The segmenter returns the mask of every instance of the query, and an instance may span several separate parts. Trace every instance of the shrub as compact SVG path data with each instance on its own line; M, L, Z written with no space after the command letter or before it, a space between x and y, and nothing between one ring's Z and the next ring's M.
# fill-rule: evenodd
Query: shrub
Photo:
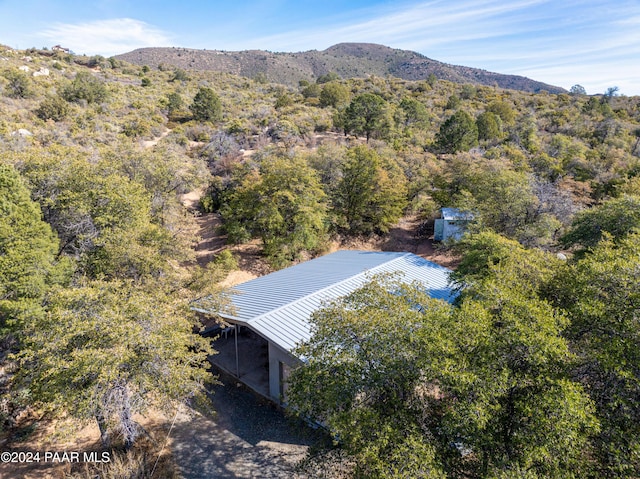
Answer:
M105 100L108 96L108 92L103 82L89 73L87 72L79 72L76 76L72 83L62 90L62 97L69 102L75 102L79 103L83 100L89 103L99 103Z
M35 112L37 116L43 120L61 121L69 114L69 104L62 98L58 96L54 97L49 97L42 101L40 105Z
M5 90L6 92L6 96L13 98L27 98L31 96L32 92L29 78L23 71L9 70L4 72L3 76L8 80L8 84Z

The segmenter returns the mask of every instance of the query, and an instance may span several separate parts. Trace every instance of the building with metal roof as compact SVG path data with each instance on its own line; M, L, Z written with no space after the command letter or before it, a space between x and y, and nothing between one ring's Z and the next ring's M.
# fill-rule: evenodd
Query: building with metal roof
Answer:
M194 306L195 310L210 314L216 314L231 324L248 328L268 342L269 397L279 403L283 392L283 383L288 373L288 369L299 364L292 352L297 345L311 337L309 317L326 302L349 294L367 282L372 275L384 273L399 273L402 280L409 282L417 281L423 284L431 297L449 301L453 300L456 294L449 284L450 270L410 253L355 251L344 250L320 257L235 286L231 294L232 313L209 311Z
M457 208L445 208L441 208L441 218L435 219L434 230L434 241L458 240L464 233L467 225L474 220L474 215L470 212L461 210Z

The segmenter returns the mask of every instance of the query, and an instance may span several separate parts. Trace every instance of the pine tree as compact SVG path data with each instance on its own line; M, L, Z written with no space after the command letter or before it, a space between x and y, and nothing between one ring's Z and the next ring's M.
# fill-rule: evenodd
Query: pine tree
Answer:
M192 103L189 107L195 120L200 121L216 121L222 118L222 106L219 97L211 88L205 87L200 87L194 98Z

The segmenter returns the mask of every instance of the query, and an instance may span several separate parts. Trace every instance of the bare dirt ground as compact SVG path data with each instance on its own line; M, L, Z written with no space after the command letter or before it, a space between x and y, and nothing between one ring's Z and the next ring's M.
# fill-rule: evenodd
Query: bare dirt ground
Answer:
M11 435L5 433L0 441L0 451L14 453L16 461L11 462L3 460L0 464L0 479L67 479L72 473L77 474L84 470L86 466L101 466L95 459L102 459L103 452L109 453L109 460L115 460L115 453L111 451L104 451L100 439L100 435L96 422L89 422L78 431L77 424L58 419L54 421L30 411L18 423L22 425ZM155 477L170 477L166 471L175 469L169 448L161 449L167 434L167 418L159 411L152 411L145 416L136 416L135 420L145 431L143 441L137 442L130 454L152 454L154 461L161 456ZM30 456L16 456L19 452L30 453ZM72 453L78 453L77 460L73 459ZM86 457L93 460L85 462ZM89 475L88 477L100 477Z
M227 237L220 232L221 220L219 214L215 213L202 214L197 209L198 202L202 191L193 191L182 196L183 203L194 214L200 240L196 248L196 258L199 265L205 267L217 254L226 249L230 250L238 261L239 269L230 273L229 277L224 282L224 286L231 286L267 274L272 270L261 255L260 243L256 240L240 245L227 245Z
M262 399L235 382L231 377L222 375L221 379L226 386L214 388L211 398L215 414L198 415L191 418L183 414L179 415L172 433L171 449L182 474L186 479L197 478L302 478L306 476L297 471L296 465L305 458L309 447L321 439L321 434L301 423L288 418L276 406Z
M379 251L410 252L443 266L454 270L460 259L444 248L438 243L434 243L432 237L419 237L418 232L422 222L418 217L412 215L401 218L397 224L392 227L386 236L376 236L368 238L351 238L341 241L334 241L329 250L331 252L341 249L356 250Z
M258 239L242 245L230 246L226 244L226 237L219 232L221 221L219 215L212 213L195 217L201 239L196 248L196 255L198 263L203 267L212 260L214 256L225 249L229 249L238 260L239 269L231 273L224 283L225 286L232 286L272 272L272 268L267 263L261 255L261 248ZM448 268L455 269L459 261L457 257L436 243L430 238L421 238L416 235L421 221L413 216L403 217L389 232L389 236L383 237L363 238L348 239L344 241L334 241L329 248L329 252L341 249L376 251L385 251L410 252Z
M389 236L384 242L381 247L381 251L405 251L410 252L448 268L455 269L460 259L454 255L439 244L433 242L433 237L424 238L418 236L418 231L422 222L417 216L408 216L403 218L389 231Z
M298 471L297 464L306 457L310 446L323 439L321 432L311 429L307 425L289 418L273 404L260 398L228 376L221 375L222 384L210 386L211 412L200 413L183 407L174 415L168 416L158 411L151 411L145 416L135 416L136 420L146 431L140 446L135 446L129 454L145 455L147 464L153 465L160 456L159 466L151 477L159 479L179 477L185 479L278 478L304 479L307 475ZM100 458L103 451L97 426L93 421L80 430L66 429L64 421L51 421L34 416L28 420L36 420L38 426L29 436L11 438L9 447L5 441L0 441L0 451L40 453L39 462L0 462L0 479L65 479L85 471L88 464L61 459L64 452L77 454L84 459L84 453L96 452ZM46 452L58 453L60 459L43 460ZM81 477L102 477L97 469ZM115 459L112 451L109 458Z

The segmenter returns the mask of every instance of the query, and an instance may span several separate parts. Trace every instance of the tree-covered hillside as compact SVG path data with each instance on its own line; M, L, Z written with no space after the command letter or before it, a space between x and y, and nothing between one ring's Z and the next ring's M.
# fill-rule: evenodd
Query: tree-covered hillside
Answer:
M335 431L354 475L362 477L638 477L640 473L638 398L640 383L639 287L640 207L640 98L620 96L614 86L599 96L586 96L577 84L570 93L534 93L430 79L417 81L375 76L344 80L334 73L291 86L207 71L133 65L114 58L81 57L45 50L16 51L0 46L0 233L1 429L9 431L28 407L44 416L98 422L105 447L134 445L144 433L132 417L156 407L169 411L200 398L211 375L205 371L210 344L192 332L199 324L189 309L190 299L207 296L225 307L218 286L234 261L224 254L204 268L195 261L196 230L194 213L181 202L181 194L202 191L199 214L217 214L229 243L256 242L272 268L280 268L356 238L385 238L403 216L419 216L425 242L439 207L458 207L475 215L467 234L454 250L461 260L455 275L462 293L454 306L427 301L418 290L388 278L377 278L362 290L318 313L313 319L318 335L301 350L311 365L294 373L291 392L299 411L323 420ZM397 290L406 291L410 301L398 297Z
M443 63L412 51L389 48L383 45L367 43L341 43L320 51L315 50L293 53L256 50L238 51L202 50L183 48L141 48L115 57L138 65L167 66L189 70L205 70L235 74L254 79L261 79L296 86L300 80L313 81L333 73L344 79L364 77L372 74L385 77L389 75L407 80L424 80L433 75L438 79L461 83L495 86L531 92L547 91L553 93L562 93L565 89L516 75L507 75L474 68Z

